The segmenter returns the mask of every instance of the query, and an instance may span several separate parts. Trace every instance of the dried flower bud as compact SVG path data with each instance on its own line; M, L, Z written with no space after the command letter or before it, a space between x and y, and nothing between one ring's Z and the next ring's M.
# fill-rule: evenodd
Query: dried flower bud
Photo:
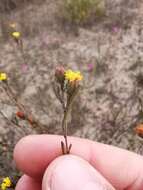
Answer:
M16 23L10 23L9 26L14 29L16 28Z
M26 119L25 114L23 112L19 111L16 113L16 116L20 118L21 119Z
M134 130L135 130L135 133L141 137L143 137L143 124L139 124Z
M55 76L58 82L62 84L63 83L65 78L64 75L65 71L64 67L60 66L61 67L57 67L55 72Z

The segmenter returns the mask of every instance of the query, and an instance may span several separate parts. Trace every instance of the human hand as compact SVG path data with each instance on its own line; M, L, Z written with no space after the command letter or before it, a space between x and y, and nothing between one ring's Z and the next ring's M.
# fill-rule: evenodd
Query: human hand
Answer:
M17 184L16 190L116 190L143 190L143 157L134 153L121 149L111 146L99 143L84 139L69 137L68 141L72 144L71 155L61 156L60 144L62 137L53 135L32 135L24 138L16 145L14 152L14 158L17 166L24 174Z

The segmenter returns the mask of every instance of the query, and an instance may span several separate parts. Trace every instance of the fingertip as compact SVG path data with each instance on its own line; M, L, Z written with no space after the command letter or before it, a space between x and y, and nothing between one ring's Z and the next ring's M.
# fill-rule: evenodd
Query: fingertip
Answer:
M65 155L57 158L52 162L50 164L46 170L43 178L42 185L42 190L71 190L75 189L96 190L106 190L104 189L114 190L113 186L92 166L86 161L83 159L77 156L71 155Z

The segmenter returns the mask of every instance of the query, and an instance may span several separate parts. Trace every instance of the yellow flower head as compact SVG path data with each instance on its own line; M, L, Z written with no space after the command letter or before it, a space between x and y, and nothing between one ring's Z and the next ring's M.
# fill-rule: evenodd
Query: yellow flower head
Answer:
M73 72L75 71L70 70L66 70L68 71L65 71L64 75L66 80L70 81L68 82L80 81L84 78L83 77L79 71Z
M21 33L19 32L13 32L12 35L12 37L16 38L14 39L19 39L21 37Z
M0 81L3 81L7 80L7 76L6 73L0 73Z
M5 177L7 178L4 178L1 184L1 189L4 190L5 190L9 187L11 187L12 183L9 177Z

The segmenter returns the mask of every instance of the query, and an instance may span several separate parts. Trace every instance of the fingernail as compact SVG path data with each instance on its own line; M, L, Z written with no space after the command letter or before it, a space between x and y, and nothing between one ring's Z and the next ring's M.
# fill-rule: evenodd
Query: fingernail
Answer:
M66 155L68 156L62 156L53 161L47 169L46 171L43 179L42 190L82 190L114 190L114 188L100 175L98 171L93 168L89 163L80 158L76 156L70 155Z

